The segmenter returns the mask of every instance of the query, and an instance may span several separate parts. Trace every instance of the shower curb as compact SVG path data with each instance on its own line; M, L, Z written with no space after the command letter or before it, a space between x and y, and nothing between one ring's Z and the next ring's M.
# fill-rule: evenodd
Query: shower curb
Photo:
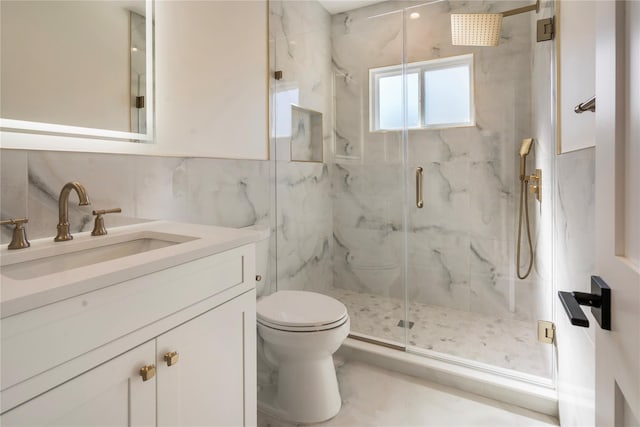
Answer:
M430 381L442 385L447 386L551 416L558 418L558 400L557 391L552 388L520 381L462 366L370 343L348 338L335 355L347 361L352 360L360 361L393 371Z

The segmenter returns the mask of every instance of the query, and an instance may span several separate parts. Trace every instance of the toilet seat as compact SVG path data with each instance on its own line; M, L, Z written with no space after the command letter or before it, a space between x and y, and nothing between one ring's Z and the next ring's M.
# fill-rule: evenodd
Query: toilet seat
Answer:
M265 327L266 327L287 332L316 332L328 330L336 328L341 326L347 322L348 316L345 315L343 318L338 321L331 323L323 325L311 326L302 326L280 325L272 323L266 321L261 319L257 319L257 323Z
M260 300L257 305L257 322L266 327L279 330L294 332L308 332L329 330L343 325L348 319L347 309L342 303L333 298L317 293L305 291L279 291Z

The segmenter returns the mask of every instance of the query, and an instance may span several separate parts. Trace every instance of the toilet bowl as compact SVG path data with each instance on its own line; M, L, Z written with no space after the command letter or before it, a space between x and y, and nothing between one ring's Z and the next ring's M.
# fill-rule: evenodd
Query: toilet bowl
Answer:
M268 266L268 235L258 242L256 253L257 274L263 278L257 282L258 299L256 312L258 336L258 363L259 379L266 364L274 373L274 383L263 386L259 384L258 409L262 412L292 423L315 423L325 421L335 416L341 408L341 400L332 356L348 336L350 329L350 320L345 305L329 296L307 291L279 291L263 297L267 275L261 268ZM264 228L256 230L264 234Z
M337 414L341 406L341 400L332 356L346 338L350 329L350 320L345 306L338 301L325 295L304 291L279 291L257 302L257 317L258 333L263 341L263 352L268 362L277 369L276 391L270 402L258 402L259 408L287 421L299 423L314 423L328 420Z

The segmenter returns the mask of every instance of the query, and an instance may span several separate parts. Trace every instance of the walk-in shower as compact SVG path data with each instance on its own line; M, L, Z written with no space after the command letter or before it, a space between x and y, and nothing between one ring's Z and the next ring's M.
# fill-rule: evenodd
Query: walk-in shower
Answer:
M525 205L530 218L535 261L527 280L519 280L516 265L520 148L522 139L533 137L530 156L523 157L531 171L546 154L538 150L537 141L553 139L551 118L552 44L535 43L536 18L552 16L553 2L541 2L538 14L518 14L503 21L499 45L492 47L458 46L451 44L451 14L493 13L527 6L530 2L506 1L438 1L432 2L390 1L331 15L316 1L270 1L272 148L274 182L276 255L272 288L314 290L340 299L350 311L352 336L422 355L541 384L552 384L553 346L538 342L538 320L552 320L551 252L546 250L539 234L540 223L551 208L551 197ZM292 141L298 141L299 125L292 130L292 105L322 114L324 162L296 161L290 158Z

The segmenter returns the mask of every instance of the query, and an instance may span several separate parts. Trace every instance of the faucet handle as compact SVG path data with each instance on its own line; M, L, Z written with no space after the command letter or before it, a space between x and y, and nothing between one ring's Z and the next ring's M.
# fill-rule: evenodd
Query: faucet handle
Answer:
M11 224L16 226L13 230L12 239L8 246L8 249L20 249L27 248L31 245L27 239L26 230L23 224L28 223L28 219L25 217L23 218L4 220L0 221L0 225L4 225Z
M121 208L111 208L113 209L97 210L93 210L93 215L96 215L93 232L92 230L91 235L94 236L99 236L106 235L107 231L104 224L104 220L103 215L114 213L121 213Z

